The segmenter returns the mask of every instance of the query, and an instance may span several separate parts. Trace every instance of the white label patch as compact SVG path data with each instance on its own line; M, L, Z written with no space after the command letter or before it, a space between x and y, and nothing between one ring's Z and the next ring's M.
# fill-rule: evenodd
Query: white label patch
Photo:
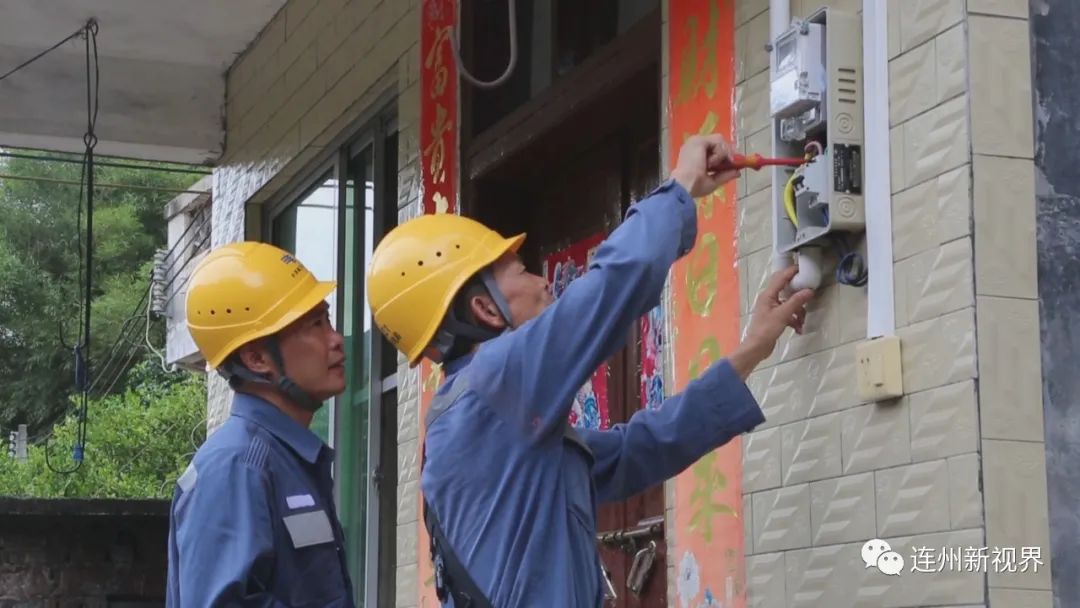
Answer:
M321 510L317 510L284 517L283 521L289 533L295 548L300 548L334 541L333 531L325 512Z
M302 495L295 495L286 497L287 504L290 509L296 509L306 507L314 506L315 504L313 497L309 494L304 494Z
M181 476L177 480L177 484L180 488L182 492L187 493L191 491L195 484L197 479L197 471L193 462L191 462Z

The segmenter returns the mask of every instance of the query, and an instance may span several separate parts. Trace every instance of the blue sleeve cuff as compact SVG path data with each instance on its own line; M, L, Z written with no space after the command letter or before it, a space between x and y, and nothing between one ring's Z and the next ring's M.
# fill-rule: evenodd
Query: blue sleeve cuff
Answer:
M696 241L697 231L697 210L696 203L687 190L678 182L673 179L669 179L658 188L668 190L677 196L682 228L678 254L680 258L688 254L692 249Z
M711 366L700 378L708 390L718 397L714 402L717 412L724 420L729 431L735 435L750 432L766 420L763 411L746 384L735 371L729 360L724 359Z
M637 204L631 205L625 215L624 220L640 210L638 205L663 194L667 196L662 197L667 204L674 203L678 215L680 230L679 243L677 257L682 258L691 251L696 241L697 233L697 210L696 203L687 190L676 180L670 178L659 185Z

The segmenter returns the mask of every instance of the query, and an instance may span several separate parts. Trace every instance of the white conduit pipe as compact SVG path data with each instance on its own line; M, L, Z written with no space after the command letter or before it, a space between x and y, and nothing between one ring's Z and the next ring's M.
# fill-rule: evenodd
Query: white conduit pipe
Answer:
M769 41L771 45L782 32L786 30L790 22L790 0L769 0L770 37ZM780 271L791 265L792 261L789 255L779 253L778 249L780 226L780 214L775 208L772 214L772 233L773 253L771 263L771 268L773 273ZM776 49L770 46L770 73L774 70ZM770 118L773 139L775 142L775 121ZM774 179L774 188L777 186ZM773 192L774 198L777 193Z
M888 40L887 8L885 0L863 0L863 60L865 152L864 158L865 211L868 283L867 338L891 336L895 333L892 218L891 212L890 153L889 139Z
M820 286L822 278L822 253L820 247L804 247L797 251L799 272L794 277L785 291L792 292L807 288L815 289ZM790 0L769 0L770 26L770 43L791 26ZM773 212L772 219L773 253L770 267L774 273L784 269L791 265L793 261L790 254L779 252L779 236L782 219L780 213ZM775 63L775 48L770 53L770 71ZM776 126L774 121L771 129L775 130Z

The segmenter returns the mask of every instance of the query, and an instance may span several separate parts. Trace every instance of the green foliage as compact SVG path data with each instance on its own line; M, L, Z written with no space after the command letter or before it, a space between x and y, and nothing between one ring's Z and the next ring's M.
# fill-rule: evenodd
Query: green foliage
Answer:
M49 441L29 446L27 462L22 463L0 454L0 495L46 497L169 498L176 479L183 471L195 451L205 438L205 415L206 391L204 377L185 372L165 375L156 359L147 359L132 370L133 387L122 393L91 401L89 411L84 463L72 473L64 473L76 467L71 455L78 425L76 415L70 415L54 428Z
M79 217L82 165L15 158L0 158L0 173L75 182L75 185L44 181L0 180L0 388L0 428L8 429L21 422L29 425L31 435L44 434L52 423L70 412L70 398L76 391L73 346L79 342L83 286L80 247L85 247L85 210ZM150 262L156 249L166 245L165 205L176 196L176 192L99 187L95 189L93 289L90 360L90 378L109 371L94 393L111 386L113 394L123 394L133 386L129 371L146 354L145 309L137 306L149 287ZM102 166L94 170L97 184L118 184L171 189L188 189L200 175ZM111 367L106 368L111 348L124 328L132 328L130 339L121 342ZM164 343L161 322L152 322L149 339L160 349Z

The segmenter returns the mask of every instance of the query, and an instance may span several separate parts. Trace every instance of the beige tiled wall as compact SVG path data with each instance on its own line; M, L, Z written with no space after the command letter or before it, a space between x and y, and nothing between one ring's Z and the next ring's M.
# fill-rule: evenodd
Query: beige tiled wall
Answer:
M866 289L836 285L829 275L809 310L805 335L783 337L776 353L748 380L769 420L743 441L749 605L754 607L975 605L1050 607L1049 545L1040 384L1031 98L1026 2L990 0L905 0L889 2L889 110L894 243L895 318L903 350L905 397L888 403L861 403L855 388L853 346L865 337ZM768 154L768 1L740 0L736 4L736 131L740 150ZM748 172L739 185L739 259L744 317L768 275L771 250L768 175ZM1043 563L1036 574L973 572L910 573L915 547L945 548L1041 546ZM905 573L893 578L863 566L860 547L871 538L884 538L905 558ZM791 0L793 17L806 15L824 2ZM830 6L859 12L861 1L833 0Z
M416 212L419 198L418 145L419 99L419 0L368 2L344 0L290 0L227 73L226 152L214 174L214 246L248 237L257 238L262 203L280 196L282 188L349 134L349 129L384 108L385 101L396 105L399 130L399 215L406 218ZM398 547L398 606L413 606L417 603L416 501L417 457L417 378L406 367L399 370L401 404L398 439L401 453L397 523L402 541ZM209 390L209 424L213 429L227 417L231 394L222 381L212 377Z

